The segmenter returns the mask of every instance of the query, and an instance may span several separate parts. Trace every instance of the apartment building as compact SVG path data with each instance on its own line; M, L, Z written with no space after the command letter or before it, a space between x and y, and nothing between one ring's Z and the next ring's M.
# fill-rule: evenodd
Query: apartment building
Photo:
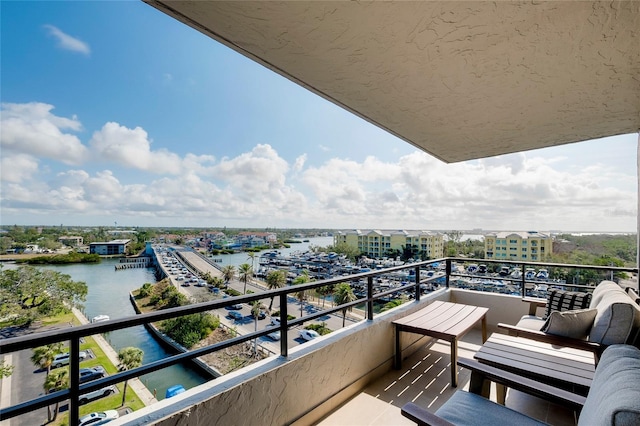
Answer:
M383 230L351 230L347 231L339 231L334 236L334 244L343 243L355 248L368 257L377 258L385 257L397 251L402 252L405 247L412 247L419 253L423 253L425 258L432 259L442 257L444 252L444 239L443 235L438 233L429 231Z
M517 261L521 260L528 261L542 261L548 256L552 254L552 239L551 234L534 231L528 231L524 232L502 232L492 233L485 235L485 259L499 259Z

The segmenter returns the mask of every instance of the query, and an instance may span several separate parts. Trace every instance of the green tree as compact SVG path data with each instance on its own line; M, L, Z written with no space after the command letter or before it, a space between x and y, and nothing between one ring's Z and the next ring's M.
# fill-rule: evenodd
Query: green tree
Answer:
M247 283L253 275L253 271L252 266L246 263L244 263L240 265L238 269L239 279L244 283L244 287L243 294L246 294L246 291Z
M255 270L255 263L256 253L254 252L248 252L248 256L247 260L249 260L251 261L251 265L254 270Z
M30 359L33 364L38 367L42 369L46 369L46 375L48 376L50 372L53 361L56 355L62 352L62 343L60 342L51 344L37 347L32 350L32 355Z
M56 370L52 373L47 376L44 382L43 387L46 394L69 388L69 368L61 368ZM59 402L56 403L53 413L53 417L51 411L48 405L48 421L51 422L55 421L57 417L59 406Z
M138 294L140 298L148 297L151 293L153 285L150 283L144 283L142 287L140 289Z
M268 289L271 290L277 289L283 287L286 283L286 275L285 271L281 270L272 270L267 274L266 281ZM269 310L271 310L273 306L275 296L273 296L270 301Z
M236 272L235 266L233 265L227 265L222 268L222 272L225 283L228 283L235 278Z
M125 371L133 369L138 367L142 365L143 357L144 353L141 349L134 347L125 347L118 352L118 359L119 363L118 368L119 371ZM126 393L128 385L128 380L126 380L124 384L122 401L121 406L124 406L126 399Z
M11 376L12 372L13 372L14 366L13 365L5 364L5 360L3 359L1 360L0 361L0 379Z
M163 321L161 325L161 330L174 340L186 348L190 348L200 341L208 336L213 330L219 326L219 319L209 313L205 312L203 313L198 313L170 319Z
M14 324L27 324L43 316L48 316L69 311L69 307L78 306L85 300L88 289L86 283L73 281L70 276L56 271L48 270L42 270L29 266L22 266L14 270L0 270L0 318L12 318Z
M341 283L336 285L336 289L334 295L334 300L337 306L352 302L356 300L356 297L351 287L348 283ZM346 322L346 317L347 311L351 312L354 307L350 306L342 309L343 315L343 328Z
M335 287L335 285L331 284L333 285L328 285L319 287L316 291L322 298L323 304L322 302L322 306L324 309L325 305L326 296L329 295L333 294Z
M292 284L295 285L304 284L313 281L309 275L308 270L303 270L301 274L292 281ZM300 304L301 317L303 316L303 312L304 302L306 294L306 290L301 290L295 293L296 298L299 300Z

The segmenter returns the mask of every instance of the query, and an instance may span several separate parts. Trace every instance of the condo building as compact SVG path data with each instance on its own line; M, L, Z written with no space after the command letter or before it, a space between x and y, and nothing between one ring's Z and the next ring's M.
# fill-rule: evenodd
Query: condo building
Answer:
M500 232L487 234L485 237L485 259L492 259L517 261L521 260L528 261L542 261L548 256L552 254L552 239L551 234L534 231L527 231L525 232Z
M341 243L347 244L351 247L356 248L367 257L378 258L389 256L393 253L402 252L404 248L408 247L412 248L418 255L422 254L422 257L431 259L443 257L444 249L444 238L442 234L430 231L382 230L350 230L337 232L334 236L334 245Z

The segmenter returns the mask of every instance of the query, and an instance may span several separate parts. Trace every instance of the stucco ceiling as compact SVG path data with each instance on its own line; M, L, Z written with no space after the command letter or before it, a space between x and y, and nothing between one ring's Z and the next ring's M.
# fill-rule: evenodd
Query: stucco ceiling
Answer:
M327 2L169 1L144 0L154 7L446 162L454 162L639 131L640 125L640 1L616 2L456 2Z

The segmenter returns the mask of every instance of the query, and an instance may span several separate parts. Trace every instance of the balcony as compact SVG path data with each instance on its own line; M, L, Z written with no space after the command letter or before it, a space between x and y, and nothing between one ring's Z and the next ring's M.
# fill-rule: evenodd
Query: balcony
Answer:
M270 291L209 302L73 328L62 332L50 332L2 340L0 346L3 354L59 341L69 340L72 356L71 377L77 376L79 360L76 354L81 337L174 317L275 296L286 302L287 293L355 279L367 280L367 292L365 298L288 321L286 309L281 309L281 331L283 335L291 329L330 313L340 313L344 308L364 304L363 320L297 347L289 349L286 338L281 340L281 353L258 362L122 417L112 424L136 425L147 424L169 425L290 424L403 424L399 409L408 400L435 409L454 392L449 385L448 347L430 339L407 333L402 334L403 355L410 354L401 371L393 370L394 336L392 321L412 313L435 299L487 307L489 332L495 331L499 322L514 324L529 308L521 299L535 291L535 282L519 278L503 277L512 289L519 289L520 294L500 294L489 291L498 289L476 284L473 290L460 287L478 277L460 272L462 259L448 258L395 267ZM70 398L71 424L77 423L78 395L103 387L268 334L275 329L270 328L234 338L227 341L174 356L125 372L82 385L72 381L71 388L8 407L2 407L2 420L16 416L12 424L21 424L19 415ZM414 270L418 279L401 288L411 291L415 299L384 313L374 314L373 302L399 290L380 291L373 286L378 275ZM549 421L548 412L560 416L555 424L571 424L572 415L532 399L510 393L507 401L533 414L540 413ZM510 262L511 266L524 270L526 265L549 269L588 269L601 276L594 279L593 285L606 275L622 272L637 273L637 269L539 263ZM471 332L460 345L460 355L470 357L480 346L479 332ZM441 275L424 273L436 263L447 266ZM463 388L468 380L468 373L461 369L460 383ZM426 287L435 286L436 281L445 281L434 291L424 291ZM575 288L590 287L556 282L560 286ZM500 265L506 263L487 260L484 263ZM355 423L354 415L363 417Z

